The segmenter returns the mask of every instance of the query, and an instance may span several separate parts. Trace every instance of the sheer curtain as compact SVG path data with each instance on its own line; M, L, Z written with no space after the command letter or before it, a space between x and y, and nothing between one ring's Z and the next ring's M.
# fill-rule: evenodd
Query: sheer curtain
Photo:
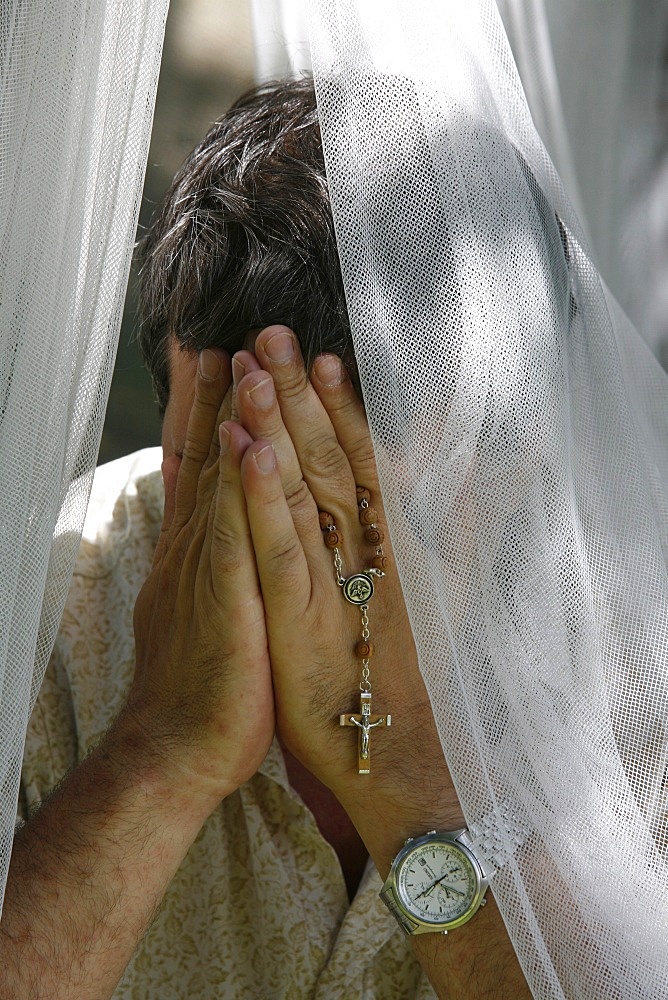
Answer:
M490 0L401 0L378 5L361 0L310 0L311 47L336 232L363 391L371 425L394 552L443 746L469 823L507 799L534 832L493 880L494 892L530 985L536 997L662 998L668 995L668 895L666 769L668 750L668 389L667 378L600 278L601 234L589 240L534 125L497 8Z
M255 70L258 81L274 80L300 76L311 69L309 37L305 0L249 0L254 44Z
M497 0L535 123L582 222L586 225L598 267L625 311L668 368L668 59L668 5L662 0L617 0L612 4L604 0Z
M57 630L78 545L96 459L114 358L143 182L168 0L0 0L0 453L3 467L0 495L0 900L3 894L14 827L25 727Z
M668 60L668 5L662 0L619 0L612 5L608 0L496 0L534 123L554 164L594 252L598 268L627 314L668 369ZM250 0L256 41L256 74L260 81L311 71L305 0ZM369 3L375 17L382 17L382 10Z

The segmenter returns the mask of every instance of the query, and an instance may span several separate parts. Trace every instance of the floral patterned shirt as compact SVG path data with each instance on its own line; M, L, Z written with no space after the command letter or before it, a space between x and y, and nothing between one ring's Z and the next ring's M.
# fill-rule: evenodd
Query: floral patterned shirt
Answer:
M435 996L401 931L378 897L380 878L370 863L351 905L337 855L320 833L313 816L289 784L281 750L275 741L259 772L210 815L169 888L160 911L129 964L114 996L120 1000L190 1000L247 997L253 1000L363 998L367 1000L432 1000ZM102 467L97 471L75 572L57 643L28 729L21 792L22 813L29 813L105 731L123 703L132 675L134 656L132 617L135 598L149 570L161 522L163 499L159 449L149 449Z

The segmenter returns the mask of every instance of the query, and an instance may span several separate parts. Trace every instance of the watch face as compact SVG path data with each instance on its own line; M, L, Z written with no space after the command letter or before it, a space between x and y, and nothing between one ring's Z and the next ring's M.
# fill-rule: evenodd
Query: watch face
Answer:
M455 844L431 839L427 842L413 846L403 860L396 874L397 892L406 909L419 920L427 923L442 924L458 921L464 922L475 910L481 894L479 873L467 854Z

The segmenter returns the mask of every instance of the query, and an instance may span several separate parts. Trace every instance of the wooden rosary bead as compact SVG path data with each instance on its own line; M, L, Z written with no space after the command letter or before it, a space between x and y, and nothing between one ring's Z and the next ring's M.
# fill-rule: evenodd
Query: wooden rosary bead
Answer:
M368 528L364 534L366 541L373 545L380 545L384 539L384 534L379 528Z
M333 549L337 547L341 544L341 534L335 531L331 531L326 533L324 537L326 547Z
M371 499L371 495L369 490L361 486L357 486L356 491L358 505L364 500L369 503Z
M320 512L319 517L320 529L325 530L329 527L334 526L334 520L331 514L324 512Z
M356 656L362 659L369 659L374 656L375 648L372 642L361 640L355 644L355 652Z
M389 558L385 556L375 556L371 563L372 567L382 571L387 571L389 564Z
M372 507L368 507L360 509L359 519L362 524L367 525L373 524L377 521L378 515L376 509Z

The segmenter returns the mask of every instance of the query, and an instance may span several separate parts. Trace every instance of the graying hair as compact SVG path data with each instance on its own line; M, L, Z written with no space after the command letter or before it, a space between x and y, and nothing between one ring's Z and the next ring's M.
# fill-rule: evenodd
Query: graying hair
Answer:
M294 330L301 343L307 366L321 350L350 355L350 334L326 180L315 96L311 79L260 86L242 97L211 129L179 170L149 231L140 246L140 348L153 380L161 414L169 398L168 346L171 336L186 350L197 352L208 346L220 346L231 352L240 349L249 330L281 322Z

